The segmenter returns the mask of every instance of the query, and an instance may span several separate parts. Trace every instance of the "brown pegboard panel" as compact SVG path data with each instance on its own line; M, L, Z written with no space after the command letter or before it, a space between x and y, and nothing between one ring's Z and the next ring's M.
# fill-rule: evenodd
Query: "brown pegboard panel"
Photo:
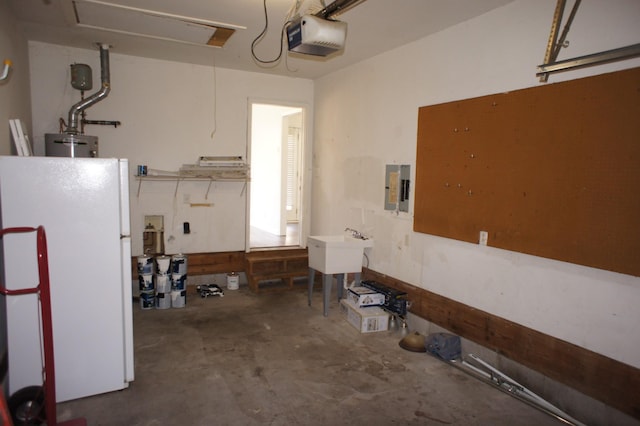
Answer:
M489 232L488 245L496 247L603 269L640 276L640 68L603 75L420 108L418 120L414 231L477 243L480 230Z

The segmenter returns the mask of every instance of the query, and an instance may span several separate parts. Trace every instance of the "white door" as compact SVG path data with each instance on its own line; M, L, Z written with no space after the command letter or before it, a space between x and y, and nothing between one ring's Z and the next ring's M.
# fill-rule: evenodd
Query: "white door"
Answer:
M299 203L301 187L300 176L301 154L301 135L302 137L301 127L287 117L285 121L286 125L286 148L287 160L286 168L286 201L285 206L287 223L295 223L299 222L300 216L300 203ZM300 113L295 115L302 115Z
M302 212L304 175L300 164L305 152L304 133L304 107L255 102L249 102L250 118L250 136L247 156L251 172L251 180L249 186L247 240L247 249L265 247L300 246L304 219ZM290 162L288 141L289 121L297 129L298 140ZM287 225L290 219L289 213L290 209L295 215L293 222L297 221L293 229ZM288 169L290 164L298 170Z

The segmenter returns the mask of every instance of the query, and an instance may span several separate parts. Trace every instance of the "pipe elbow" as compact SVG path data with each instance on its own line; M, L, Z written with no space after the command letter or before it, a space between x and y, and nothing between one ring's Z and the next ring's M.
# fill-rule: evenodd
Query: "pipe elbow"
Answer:
M10 69L12 65L12 61L8 59L4 60L4 67L1 75L0 76L0 81L4 80L8 77Z

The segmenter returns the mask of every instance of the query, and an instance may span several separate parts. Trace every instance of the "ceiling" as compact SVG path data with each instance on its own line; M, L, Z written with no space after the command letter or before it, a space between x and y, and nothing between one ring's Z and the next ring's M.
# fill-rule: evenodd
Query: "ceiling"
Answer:
M111 45L111 51L115 53L242 70L314 79L470 19L514 0L367 0L335 18L348 23L346 46L344 50L324 58L285 52L280 61L270 66L261 65L252 56L251 43L265 28L264 0L100 0L75 0L76 6L105 6L131 14L107 13L98 8L89 18L81 17L81 21L91 18L91 27L77 25L78 7L74 8L74 0L9 0L10 6L25 32L26 39L81 48L96 49L97 42ZM141 33L152 27L172 26L176 16L182 17L177 21L212 21L222 27L236 29L222 47L215 47L204 44L190 44L165 39L151 38L122 32L123 26L130 25ZM281 27L295 0L266 0L269 24L266 34L256 46L255 53L260 60L273 60L279 55ZM146 23L139 20L150 12L163 18L157 23ZM300 1L303 10L314 4L313 0ZM110 7L113 5L127 7L127 9ZM328 6L333 0L325 0Z

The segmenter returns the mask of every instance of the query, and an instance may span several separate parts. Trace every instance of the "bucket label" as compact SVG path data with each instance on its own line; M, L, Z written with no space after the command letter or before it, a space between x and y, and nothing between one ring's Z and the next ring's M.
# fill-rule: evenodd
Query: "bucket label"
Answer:
M177 274L184 275L187 273L187 260L186 256L182 255L173 255L171 262L171 270L173 274Z
M152 257L145 255L137 257L138 274L152 274L154 271L154 261Z
M155 294L152 290L151 292L141 292L140 295L140 303L141 309L145 310L152 309L155 307Z
M185 274L183 275L174 273L172 276L172 290L179 290L181 291L186 289L186 283L187 275Z
M151 274L142 274L144 275L139 275L139 290L142 291L149 291L154 289L154 284L153 275Z

